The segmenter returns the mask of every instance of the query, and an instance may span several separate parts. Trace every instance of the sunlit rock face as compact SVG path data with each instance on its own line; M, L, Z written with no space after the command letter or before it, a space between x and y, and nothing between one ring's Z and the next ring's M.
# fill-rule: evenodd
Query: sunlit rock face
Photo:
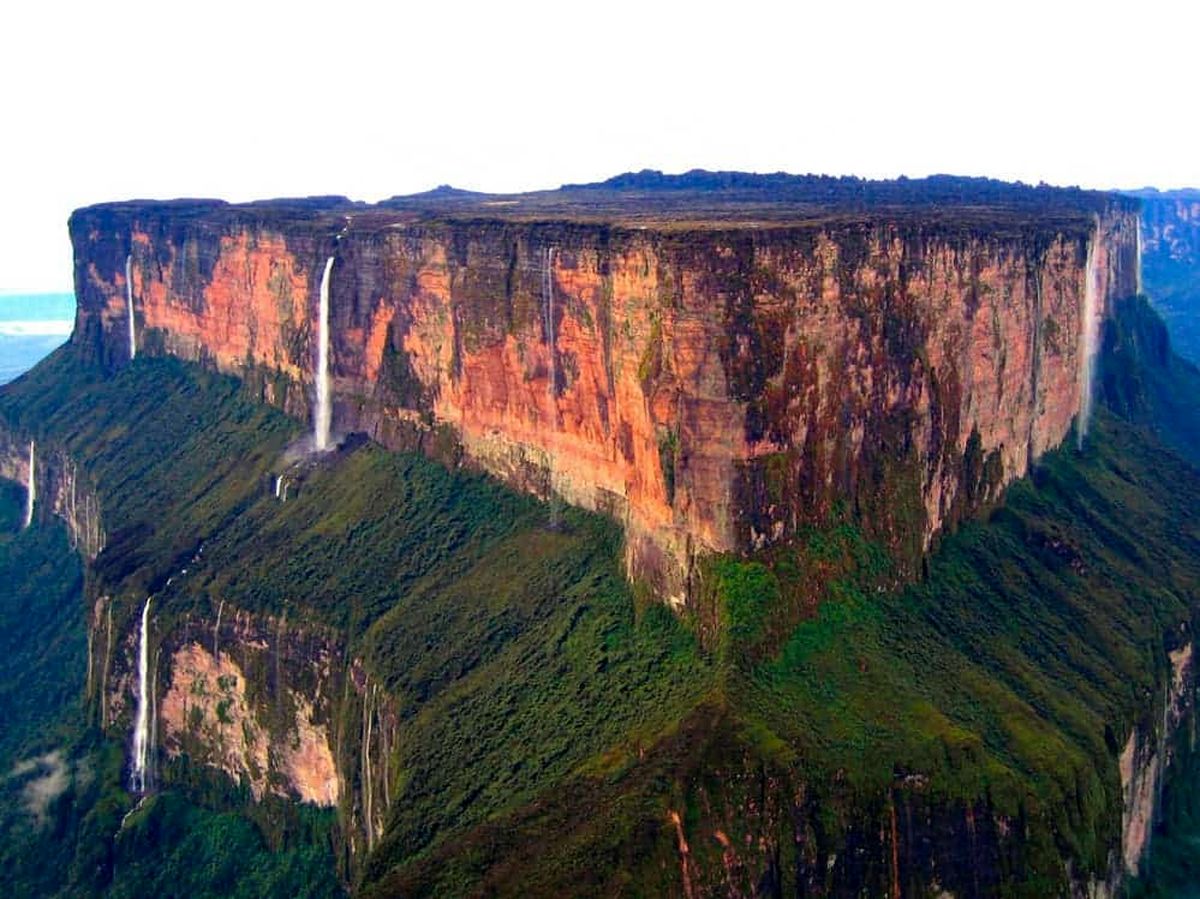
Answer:
M215 203L117 204L80 210L72 219L79 312L74 339L111 368L128 360L124 261L129 254L141 352L173 354L246 377L270 401L301 417L312 414L320 272L331 254L331 370L334 432L362 431L390 447L416 447L479 467L522 489L611 513L625 525L627 570L676 606L695 594L694 561L702 553L765 548L846 502L879 537L912 565L940 529L991 498L1044 451L1061 443L1080 410L1087 258L1093 252L1100 318L1113 298L1135 291L1136 204L1099 195L1022 189L1025 206L853 209L781 204L672 210L621 198L611 210L591 197L523 212L527 198L408 202L373 208L336 200L236 206Z
M227 607L221 619L186 619L164 633L155 633L150 659L151 695L150 740L152 759L186 756L193 762L224 771L234 783L244 783L255 799L278 795L321 806L334 806L343 789L334 750L334 714L341 674L339 648L324 635L288 628L285 620L255 616ZM129 715L135 688L131 658L134 635L117 636L117 644L110 645L111 618L103 598L92 614L93 643L101 648L94 660L101 673L88 681L101 687L104 726L120 728Z

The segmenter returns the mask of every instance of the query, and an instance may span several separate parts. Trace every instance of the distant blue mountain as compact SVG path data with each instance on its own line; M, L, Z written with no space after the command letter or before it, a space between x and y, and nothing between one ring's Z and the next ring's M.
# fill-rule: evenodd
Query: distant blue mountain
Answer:
M13 294L0 294L0 385L14 380L63 343L70 336L75 314L75 299L72 293L36 294Z

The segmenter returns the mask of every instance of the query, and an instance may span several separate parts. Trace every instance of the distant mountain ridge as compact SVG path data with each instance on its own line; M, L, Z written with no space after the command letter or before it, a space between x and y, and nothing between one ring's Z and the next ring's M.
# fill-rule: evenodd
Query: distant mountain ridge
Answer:
M1125 192L1141 200L1141 238L1144 288L1171 333L1175 352L1194 363L1200 364L1200 189L1160 191L1149 189Z

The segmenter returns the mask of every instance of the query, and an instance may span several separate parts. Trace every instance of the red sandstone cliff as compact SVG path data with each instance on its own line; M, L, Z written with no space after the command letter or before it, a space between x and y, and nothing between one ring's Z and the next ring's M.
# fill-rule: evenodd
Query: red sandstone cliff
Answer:
M332 254L331 355L335 431L361 430L390 446L431 445L451 428L465 459L522 488L614 514L627 528L627 567L677 605L690 594L696 554L761 547L786 538L844 498L903 558L914 559L940 528L988 499L1066 436L1080 408L1087 259L1094 254L1096 314L1136 287L1136 205L1096 195L1046 193L1028 208L888 208L847 210L780 204L713 216L648 204L653 214L512 198L371 207L332 203L231 206L215 203L117 204L80 210L72 219L79 311L74 339L112 367L128 359L126 255L130 256L139 352L169 353L250 378L267 400L308 416L316 354L318 287L325 259Z

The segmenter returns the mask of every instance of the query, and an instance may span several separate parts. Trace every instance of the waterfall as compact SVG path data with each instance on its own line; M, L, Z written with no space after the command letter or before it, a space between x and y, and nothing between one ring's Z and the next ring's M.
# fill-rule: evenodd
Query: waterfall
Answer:
M325 451L329 446L331 418L329 374L328 370L329 358L329 299L330 277L335 258L331 256L327 259L320 285L318 361L316 375L316 406L314 414L314 448L318 451Z
M1142 234L1140 220L1135 223L1135 251L1136 255L1135 262L1135 273L1136 295L1143 295L1142 245Z
M283 482L283 475L276 475L274 482L274 496L277 500L281 498L281 494Z
M219 662L219 638L222 614L223 610L224 600L222 599L219 604L218 611L214 628L214 643L213 658Z
M1095 362L1099 332L1099 265L1096 256L1096 245L1100 238L1099 223L1088 247L1085 271L1084 300L1082 315L1080 343L1080 397L1077 433L1077 448L1081 450L1089 427L1093 401Z
M33 521L34 507L36 500L35 452L35 442L31 440L29 447L29 465L26 508L25 512L24 527L26 528L30 527Z
M138 693L133 746L133 766L130 787L132 792L143 793L147 790L147 775L149 759L149 690L148 686L149 672L148 655L150 598L148 597L142 610L138 657Z
M126 259L125 266L125 274L127 301L128 323L129 348L130 362L136 357L136 329L133 300L131 271L132 255L128 254Z

